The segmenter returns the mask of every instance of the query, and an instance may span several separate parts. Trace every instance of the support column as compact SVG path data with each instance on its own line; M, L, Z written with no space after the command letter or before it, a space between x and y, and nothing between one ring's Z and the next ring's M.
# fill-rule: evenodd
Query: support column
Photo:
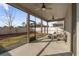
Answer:
M79 47L77 51L77 47L79 44L77 45L77 42L79 42L79 41L77 41L77 39L76 39L76 27L79 28L76 26L76 13L77 13L76 11L76 4L72 4L72 33L71 33L72 35L71 35L71 51L72 51L73 55L79 55L79 51L78 50L79 50ZM79 32L77 32L78 34ZM79 8L79 7L78 8ZM78 9L79 10L79 9ZM79 12L78 13L79 13ZM79 16L78 16L79 17ZM79 30L79 29L78 30Z
M45 25L44 27L44 34L45 32Z
M48 33L48 21L47 23L47 35Z
M41 35L43 32L43 22L41 18Z
M30 39L30 15L28 13L27 25L27 43L29 43Z

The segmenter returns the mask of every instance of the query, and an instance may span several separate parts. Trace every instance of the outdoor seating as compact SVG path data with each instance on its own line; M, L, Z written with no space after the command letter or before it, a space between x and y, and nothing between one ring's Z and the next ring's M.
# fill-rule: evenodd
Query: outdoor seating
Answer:
M53 34L49 34L48 37L48 38L59 41L63 41L67 42L67 36L66 32L62 31L64 32L54 32Z

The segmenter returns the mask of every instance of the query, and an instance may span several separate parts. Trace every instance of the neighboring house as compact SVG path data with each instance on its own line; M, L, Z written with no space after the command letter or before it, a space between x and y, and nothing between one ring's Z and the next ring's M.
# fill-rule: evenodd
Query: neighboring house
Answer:
M11 32L9 32L9 28L7 27L0 27L0 36L1 34L5 34L16 33L22 33L26 32L26 28L24 27L14 27L16 28L12 27L11 29Z

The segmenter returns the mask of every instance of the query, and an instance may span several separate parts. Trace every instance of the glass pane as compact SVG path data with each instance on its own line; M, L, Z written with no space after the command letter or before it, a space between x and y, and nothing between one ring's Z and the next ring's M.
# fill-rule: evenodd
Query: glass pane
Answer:
M21 45L26 43L27 37L27 32L26 29L27 31L26 27L27 23L26 25L27 21L26 23L27 17L27 13L24 12L18 9L7 4L0 4L0 53L4 53L2 52L7 51L9 50L17 47Z
M47 29L46 31L47 27L47 22L43 20L42 19L43 23L43 35L46 35L47 33Z
M30 20L35 21L35 16L31 15L30 16Z

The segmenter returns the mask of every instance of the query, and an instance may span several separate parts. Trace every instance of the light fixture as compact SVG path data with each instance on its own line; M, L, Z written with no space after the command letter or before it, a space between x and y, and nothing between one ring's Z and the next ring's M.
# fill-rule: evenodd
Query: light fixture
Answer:
M42 8L43 11L47 10L45 9L47 8Z
M42 9L44 12L46 9L46 7L44 3L43 2Z

